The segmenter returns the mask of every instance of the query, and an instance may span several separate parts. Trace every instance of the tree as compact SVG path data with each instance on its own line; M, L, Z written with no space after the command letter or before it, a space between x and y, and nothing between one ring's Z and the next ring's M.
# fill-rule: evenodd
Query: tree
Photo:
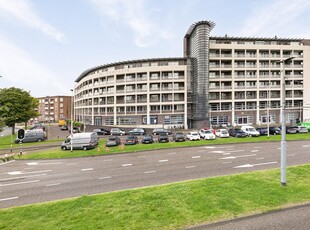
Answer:
M15 123L28 122L32 118L39 116L39 113L34 109L38 108L39 100L30 96L29 92L23 90L15 87L7 88L0 89L0 117L4 124L8 126L8 127L12 127L12 134L15 134Z

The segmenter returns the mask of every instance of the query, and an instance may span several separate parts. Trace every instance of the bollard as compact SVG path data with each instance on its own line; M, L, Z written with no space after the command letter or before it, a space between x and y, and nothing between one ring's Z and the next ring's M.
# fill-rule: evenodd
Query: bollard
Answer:
M109 150L108 146L107 148L106 146L106 152L110 151Z
M97 150L99 153L101 151L99 146Z

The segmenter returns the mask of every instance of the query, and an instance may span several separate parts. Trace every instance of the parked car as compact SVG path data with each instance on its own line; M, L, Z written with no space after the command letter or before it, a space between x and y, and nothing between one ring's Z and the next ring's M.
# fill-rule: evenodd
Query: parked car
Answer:
M138 137L136 136L131 136L131 135L127 137L125 141L125 145L134 145L139 143Z
M129 135L145 135L146 133L145 129L141 128L136 128L128 132Z
M110 135L110 131L103 128L97 128L99 129L95 129L92 131L97 133L97 135Z
M80 133L80 131L79 127L73 127L72 132L75 133ZM69 130L69 133L71 133L71 127Z
M160 133L158 137L158 142L161 143L165 142L169 142L169 137L167 133Z
M286 134L296 134L297 132L297 128L296 128L292 126L286 126ZM282 130L282 128L280 125L279 129Z
M276 127L269 127L269 134L272 135L281 135L281 129L280 129Z
M114 135L115 137L115 135L119 136L126 135L126 133L123 129L117 128L111 128L110 135Z
M68 126L67 125L63 125L59 128L63 131L64 131L68 130Z
M194 131L190 132L186 135L187 139L192 141L195 140L200 140L200 136L198 132Z
M162 133L167 133L165 134L171 135L172 134L171 130L162 128L155 128L154 130L153 128L152 134L154 135L158 135Z
M213 134L212 130L206 129L201 129L199 132L199 134L202 139L209 140L214 140L216 137L214 133Z
M261 136L268 135L268 131L267 127L259 127L255 129L260 133Z
M154 137L150 135L146 135L142 137L141 143L146 144L150 144L154 142L153 138Z
M119 137L117 136L112 136L108 137L108 138L106 142L106 147L110 147L117 146L121 144L121 141Z
M218 137L225 138L229 137L229 134L227 130L225 129L218 129L217 131L216 129L216 134L214 134Z
M308 133L308 129L304 126L295 126L293 127L297 129L297 133Z
M186 135L183 133L174 133L173 136L173 140L176 142L181 142L186 141Z
M247 135L244 131L239 128L232 128L228 130L229 135L233 137L239 138L243 138L247 137Z
M242 126L241 128L248 136L252 137L256 137L260 136L260 133L252 126L244 125L246 126Z
M64 150L71 149L71 145L72 147L72 149L81 149L86 150L94 148L98 145L98 137L97 133L93 132L88 132L84 133L74 133L73 135L69 135L63 142L60 148Z
M41 130L45 131L45 125L41 123L38 123L36 124L32 127L28 130Z

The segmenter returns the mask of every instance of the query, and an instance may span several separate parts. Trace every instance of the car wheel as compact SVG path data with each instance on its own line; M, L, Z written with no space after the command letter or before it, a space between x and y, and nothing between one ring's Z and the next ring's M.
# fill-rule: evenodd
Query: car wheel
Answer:
M87 147L85 146L83 146L83 150L86 151L87 149Z
M43 140L39 138L37 141L37 142L41 142Z
M61 149L63 150L67 150L66 146L62 146Z

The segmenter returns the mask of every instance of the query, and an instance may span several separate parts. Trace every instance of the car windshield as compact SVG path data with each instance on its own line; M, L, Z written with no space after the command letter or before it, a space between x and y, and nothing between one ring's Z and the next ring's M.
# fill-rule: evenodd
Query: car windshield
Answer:
M251 132L257 131L253 128L250 128L248 130Z

